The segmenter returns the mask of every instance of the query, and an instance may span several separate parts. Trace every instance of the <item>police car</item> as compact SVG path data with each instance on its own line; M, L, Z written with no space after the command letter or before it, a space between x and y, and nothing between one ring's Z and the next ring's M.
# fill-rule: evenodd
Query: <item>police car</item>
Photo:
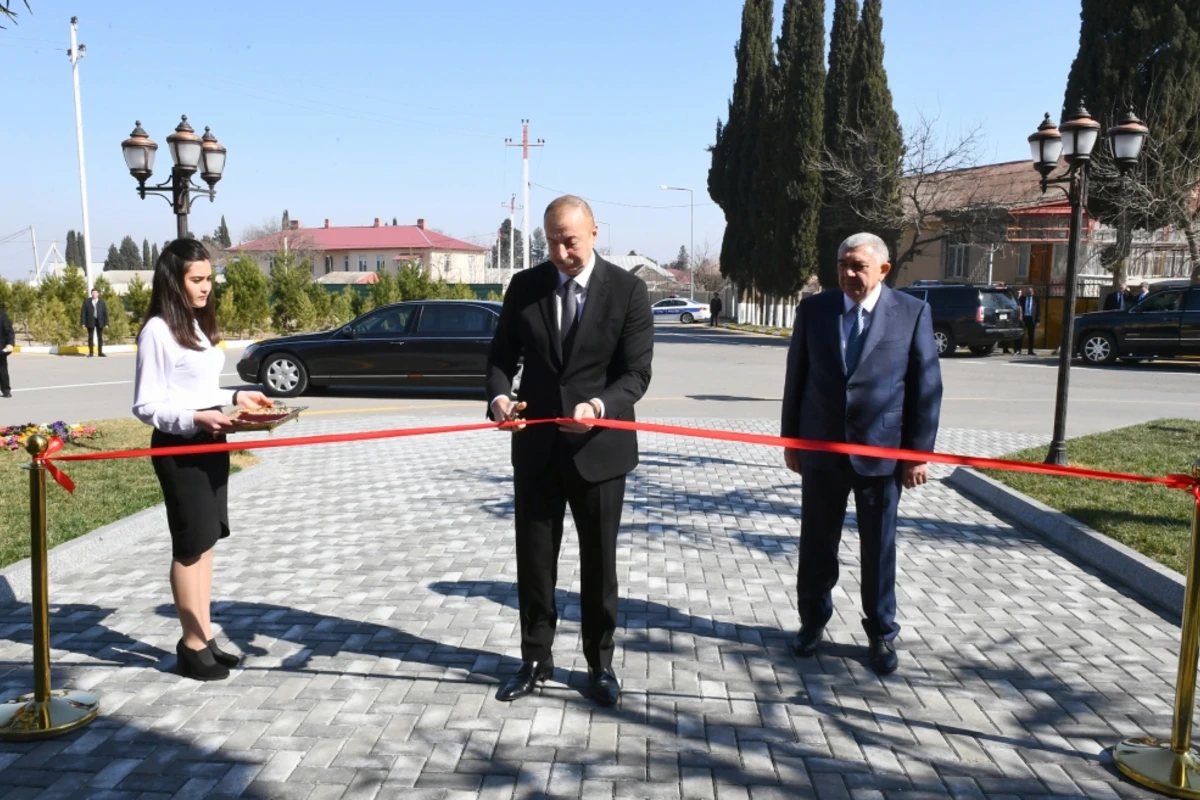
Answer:
M674 296L659 301L652 306L652 310L655 322L679 322L685 324L702 321L708 321L710 317L710 308L708 304Z

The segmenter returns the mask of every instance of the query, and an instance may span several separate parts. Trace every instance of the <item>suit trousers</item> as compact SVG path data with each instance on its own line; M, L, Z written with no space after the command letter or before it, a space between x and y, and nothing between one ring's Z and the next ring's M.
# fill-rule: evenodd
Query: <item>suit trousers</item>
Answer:
M96 345L99 353L103 355L103 329L99 327L88 327L88 342L89 356L93 350L93 336L95 339Z
M1036 328L1036 320L1028 318L1024 318L1023 323L1025 328L1028 345L1027 350L1033 353ZM1020 346L1018 346L1017 350L1019 355Z
M838 552L849 496L853 491L860 539L861 595L864 628L868 636L891 640L897 635L895 585L896 555L896 526L902 485L899 473L885 476L863 476L854 471L848 458L842 456L834 469L824 470L802 468L802 513L798 568L797 598L802 628L821 628L827 624L833 613L832 591L839 577Z
M555 590L566 506L570 506L579 539L581 584L580 603L583 650L589 666L597 670L611 666L614 648L613 637L617 622L618 588L616 565L616 543L624 497L625 475L595 484L581 477L560 434L551 459L542 473L516 473L514 479L516 547L523 660L543 662L550 659L557 620Z
M7 393L11 392L11 387L8 366L8 354L0 351L0 393Z

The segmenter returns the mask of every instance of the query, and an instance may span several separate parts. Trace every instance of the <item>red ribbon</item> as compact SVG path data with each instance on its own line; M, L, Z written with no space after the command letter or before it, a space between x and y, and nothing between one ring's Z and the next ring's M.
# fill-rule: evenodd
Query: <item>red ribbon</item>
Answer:
M1190 491L1200 503L1200 481L1188 475L1148 476L1075 467L843 443L609 419L589 420L595 427L648 432L820 452L917 462L925 462L1057 476L1161 485L1169 488ZM270 439L65 455L57 457L57 461L86 461L196 454L361 441L495 429L514 429L524 425L574 423L573 419L558 418L499 423L494 422ZM55 436L44 454L34 460L46 468L58 483L69 492L74 492L74 482L53 464L51 457L63 449L63 442Z

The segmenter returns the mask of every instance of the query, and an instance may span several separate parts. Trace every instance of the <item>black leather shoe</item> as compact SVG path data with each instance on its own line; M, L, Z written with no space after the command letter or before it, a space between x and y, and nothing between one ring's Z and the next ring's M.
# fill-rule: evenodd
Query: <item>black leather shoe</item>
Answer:
M544 662L525 661L518 672L499 690L496 696L498 700L509 702L531 694L537 684L544 682L551 677L553 670L553 664L552 659Z
M795 637L792 643L792 650L795 655L802 658L808 658L813 656L816 652L823 636L823 627L818 628L802 628Z
M222 680L229 677L229 671L227 667L217 662L208 647L198 650L193 650L187 647L182 640L177 645L177 658L179 675L201 681L207 681Z
M207 643L208 648L217 663L229 668L237 667L240 663L241 659L239 655L226 652L220 649L216 643L215 639L210 639Z
M877 637L872 637L869 646L869 662L871 669L881 676L895 672L898 666L898 658L893 643Z
M590 692L591 697L601 706L610 707L615 706L618 702L620 694L620 684L611 666L600 670L589 670Z

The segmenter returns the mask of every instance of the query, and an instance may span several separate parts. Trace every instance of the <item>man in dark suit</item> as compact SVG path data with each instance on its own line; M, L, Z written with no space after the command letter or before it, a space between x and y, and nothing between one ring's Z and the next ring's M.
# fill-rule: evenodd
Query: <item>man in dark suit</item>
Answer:
M16 342L13 328L4 308L0 306L0 396L7 398L12 398L10 379L7 362L9 354L13 352Z
M597 228L590 206L578 197L564 195L547 207L543 222L551 260L515 274L506 293L487 363L488 414L495 420L573 418L574 422L560 426L533 425L514 432L512 439L517 567L523 666L497 693L498 700L509 701L525 696L553 673L552 646L557 619L555 587L566 505L570 505L580 541L582 642L589 669L590 693L601 705L617 704L620 686L612 666L618 597L616 545L627 474L639 463L635 432L594 427L591 418L634 420L634 405L644 394L650 381L653 346L653 319L645 282L594 255ZM521 357L525 362L516 401L509 396Z
M723 302L719 294L713 292L710 302L710 325L715 327L720 325L719 317L723 309Z
M1119 288L1106 296L1103 305L1103 310L1107 311L1116 310L1125 310L1130 304L1128 294L1128 288L1126 284L1122 283Z
M90 298L85 300L82 306L80 316L80 324L86 328L88 332L89 357L93 357L93 338L100 357L105 357L103 350L103 330L109 323L107 308L97 289L91 289Z
M1035 355L1034 344L1036 329L1040 313L1040 305L1031 287L1026 287L1021 290L1018 300L1022 316L1022 321L1025 331L1028 344L1028 355ZM1018 355L1020 351L1020 341L1016 349Z
M931 451L935 444L943 386L928 304L887 287L882 280L890 269L887 245L874 234L860 233L847 238L839 247L839 287L801 300L789 349L780 431L786 437ZM928 464L787 449L784 457L788 468L802 475L802 513L798 571L798 604L801 626L792 647L800 658L814 655L833 610L831 592L838 579L838 549L850 492L855 496L861 553L861 597L871 666L879 675L894 672L898 663L893 641L897 634L895 587L897 507L902 489L923 485L928 479Z
M1150 288L1148 283L1144 282L1139 286L1139 294L1132 299L1130 305L1142 302L1144 300L1150 295Z

